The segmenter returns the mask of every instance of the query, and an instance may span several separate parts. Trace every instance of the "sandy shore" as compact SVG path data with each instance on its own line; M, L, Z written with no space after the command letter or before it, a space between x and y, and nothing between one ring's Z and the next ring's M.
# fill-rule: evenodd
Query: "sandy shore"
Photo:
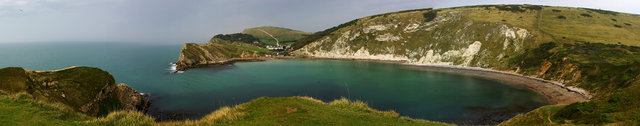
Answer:
M570 87L566 87L559 83L538 78L535 78L512 73L481 68L469 67L450 66L432 65L407 65L407 67L412 68L427 70L461 73L464 74L469 74L489 78L506 82L526 87L543 95L553 104L569 104L577 102L582 102L589 101L590 95L585 91L578 89L574 89Z

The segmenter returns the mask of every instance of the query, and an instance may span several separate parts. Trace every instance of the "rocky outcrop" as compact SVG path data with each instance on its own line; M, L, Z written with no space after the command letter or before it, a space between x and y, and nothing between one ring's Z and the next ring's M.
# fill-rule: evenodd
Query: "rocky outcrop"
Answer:
M122 110L133 111L145 111L149 104L146 99L147 95L141 94L124 84L117 85L112 75L107 72L97 68L85 67L71 67L63 69L51 71L41 71L25 70L18 67L0 68L0 90L11 93L25 92L31 95L36 99L57 103L61 103L79 112L93 116L102 116L114 111Z
M140 93L135 90L129 86L125 84L118 84L117 89L116 91L118 95L118 99L119 99L123 106L122 107L123 110L136 110L144 112L146 112L150 104L150 102L145 99L149 96L146 94Z
M197 67L205 65L218 64L222 64L234 61L234 58L241 58L258 57L264 54L264 52L259 52L254 50L250 50L242 47L256 48L260 48L249 44L237 42L232 42L216 38L214 38L208 43L204 44L188 43L184 44L181 50L179 58L176 64L176 70L181 71L191 68Z

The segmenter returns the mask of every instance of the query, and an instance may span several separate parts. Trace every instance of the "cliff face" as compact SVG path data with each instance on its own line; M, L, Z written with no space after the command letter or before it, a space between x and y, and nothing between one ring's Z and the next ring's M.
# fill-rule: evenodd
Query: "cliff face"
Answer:
M201 65L216 64L220 64L228 62L233 60L233 58L244 58L257 57L265 54L268 50L248 44L244 43L236 42L230 42L225 40L214 38L210 42L205 44L187 43L183 45L178 61L176 62L177 66L176 69L181 71L190 68L197 67Z
M454 10L446 11L424 10L395 14L391 14L384 16L373 16L360 19L354 24L338 30L327 36L323 37L296 51L300 55L328 58L345 58L368 59L405 61L412 64L479 66L491 66L500 62L506 56L512 55L526 46L530 46L536 44L530 39L536 35L526 29L506 24L474 21L465 16L463 12ZM438 16L428 22L422 14L436 12Z
M112 75L109 73L96 68L84 67L71 67L59 70L51 71L39 71L25 70L18 67L0 68L0 89L10 93L25 92L31 94L35 99L64 104L79 112L93 116L102 116L116 110L145 111L148 106L147 95L140 94L128 86L123 84L117 85Z

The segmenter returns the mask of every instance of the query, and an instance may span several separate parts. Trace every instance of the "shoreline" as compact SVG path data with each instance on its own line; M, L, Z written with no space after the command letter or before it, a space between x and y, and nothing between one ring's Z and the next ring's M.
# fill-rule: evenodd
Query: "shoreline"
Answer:
M214 65L226 64L238 62L246 62L270 60L304 59L336 60L366 61L372 62L391 63L402 65L408 68L412 68L420 70L428 70L444 72L453 72L459 74L469 74L473 75L497 80L525 87L542 95L553 105L562 104L570 104L572 103L590 101L591 95L586 91L576 87L566 86L561 83L534 77L527 76L515 73L477 67L471 67L448 65L432 65L410 64L402 60L386 60L370 59L348 58L334 58L312 57L304 57L286 56L284 57L262 57L240 58L231 58L230 60L219 63L199 65L191 68L196 68Z
M560 83L552 81L522 75L513 73L482 68L470 67L466 67L443 65L420 65L406 64L406 67L424 70L428 70L446 72L454 72L460 74L468 74L488 78L497 80L525 87L538 93L544 96L550 103L554 105L561 104L570 104L578 102L584 102L589 101L591 96L584 92L580 89L576 91L576 90L570 87L565 86Z
M422 70L428 70L444 72L453 72L459 74L469 74L473 75L497 80L525 87L542 95L553 105L562 104L569 104L579 102L585 102L590 100L592 96L586 90L575 87L566 86L561 83L534 77L527 76L515 73L477 67L471 67L448 65L430 65L410 64L402 60L385 60L369 59L347 58L328 58L310 57L302 59L315 59L338 60L367 61L373 62L392 63L403 65L405 67Z

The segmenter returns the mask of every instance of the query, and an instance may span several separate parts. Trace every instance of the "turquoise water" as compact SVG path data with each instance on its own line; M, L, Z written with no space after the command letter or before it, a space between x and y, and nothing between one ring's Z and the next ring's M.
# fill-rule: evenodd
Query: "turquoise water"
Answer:
M472 76L440 72L418 70L404 67L396 64L355 61L317 60L271 60L260 62L239 62L234 64L207 68L191 69L179 74L170 74L170 63L177 60L181 45L143 45L116 43L95 43L89 44L58 43L54 44L0 44L0 67L18 66L34 70L51 70L74 66L87 66L100 68L112 73L118 83L126 83L138 91L151 94L152 105L148 114L155 116L161 120L168 119L198 118L222 106L234 106L262 96L276 97L283 96L308 96L327 101L344 97L354 100L361 100L378 110L394 110L404 116L415 118L453 122L460 120L477 120L484 117L499 118L507 118L516 113L525 112L548 103L543 96L525 88L489 79Z

